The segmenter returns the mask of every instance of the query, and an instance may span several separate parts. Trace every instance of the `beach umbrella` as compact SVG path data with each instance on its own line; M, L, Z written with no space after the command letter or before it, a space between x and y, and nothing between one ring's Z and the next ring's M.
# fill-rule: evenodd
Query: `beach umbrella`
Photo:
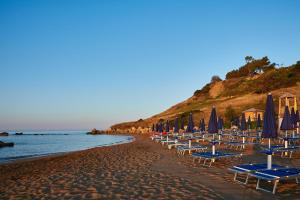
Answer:
M267 151L268 159L267 165L268 169L271 169L272 165L272 153L273 153L271 149L271 138L277 138L277 133L275 115L273 98L270 92L267 97L267 99L264 117L263 124L264 124L263 126L262 137L264 138L268 138L269 140L269 151Z
M178 118L177 116L174 122L174 133L179 133L179 123Z
M283 119L281 123L280 130L289 131L287 130L292 130L293 128L293 123L292 118L290 114L288 106L285 106L285 109Z
M261 118L260 114L258 114L257 123L256 121L256 126L257 128L261 128Z
M159 132L162 133L163 131L163 124L161 122L159 125Z
M156 125L152 124L152 132L156 131L155 130L155 126Z
M295 107L292 107L291 111L290 115L291 113L291 117L293 128L293 129L296 128L297 125L297 121L296 117L297 119L296 114L294 108Z
M285 106L285 109L282 122L281 123L280 130L286 131L285 132L285 139L284 137L285 144L285 148L289 147L288 146L288 142L287 137L288 137L287 133L288 135L288 130L292 130L293 128L292 118L290 114L288 106Z
M181 120L180 129L184 130L184 118L185 117L181 116Z
M170 130L169 124L169 121L167 119L166 124L166 129L165 129L168 134Z
M296 121L299 122L300 122L300 120L299 111L297 109L295 116Z
M189 115L188 121L187 132L192 133L194 132L193 128L194 129L193 117L191 112Z
M247 123L249 131L252 127L250 126L252 126L251 121L251 119L249 115Z
M203 117L201 125L201 131L204 132L205 132L205 121Z
M159 132L159 126L158 122L155 126L155 131L158 132Z
M241 124L241 128L240 128L243 132L243 134L246 129L247 131L246 125L247 127L246 122L245 113L242 113Z
M217 116L215 107L213 107L211 112L209 121L208 126L208 133L213 134L213 138L212 145L213 143L212 150L212 154L215 155L215 147L214 134L218 133L218 127Z
M237 117L234 122L234 125L238 127L239 129L240 127L240 122L239 117Z
M217 127L218 125L218 130L223 130L224 126L224 122L222 118L220 117L218 117L218 123Z

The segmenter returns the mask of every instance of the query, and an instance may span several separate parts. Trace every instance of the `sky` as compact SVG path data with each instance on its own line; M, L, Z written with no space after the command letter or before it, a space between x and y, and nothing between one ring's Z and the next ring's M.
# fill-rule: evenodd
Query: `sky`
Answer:
M215 74L223 78L227 72L244 64L244 56L251 56L257 59L267 55L272 62L288 66L300 60L300 1L294 0L178 0L101 0L97 1L91 0L25 0L0 0L0 90L1 94L0 109L0 130L87 130L93 128L104 129L115 123L150 117L191 96L195 90L202 88Z

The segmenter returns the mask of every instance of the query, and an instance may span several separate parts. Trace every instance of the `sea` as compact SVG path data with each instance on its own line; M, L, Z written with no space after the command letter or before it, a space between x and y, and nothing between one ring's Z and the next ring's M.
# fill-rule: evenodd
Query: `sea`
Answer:
M116 144L127 143L133 141L134 137L130 136L108 135L87 135L85 131L29 131L27 132L23 132L23 135L16 135L12 132L9 133L9 136L0 137L0 141L7 142L14 142L14 147L6 147L0 148L0 163L4 163L11 162L17 160L45 156L54 154L70 152L74 151L83 150L96 147L116 145Z

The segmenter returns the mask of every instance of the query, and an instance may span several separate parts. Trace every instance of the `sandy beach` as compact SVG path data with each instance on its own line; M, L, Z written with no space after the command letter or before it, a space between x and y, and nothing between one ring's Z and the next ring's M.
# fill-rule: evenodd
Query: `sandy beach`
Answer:
M28 160L14 162L14 163L0 165L0 199L121 199L276 199L299 199L300 192L300 188L292 181L279 185L277 194L273 195L268 193L255 190L255 180L251 180L249 185L245 186L233 182L233 174L226 169L235 164L253 161L265 161L266 157L263 155L253 155L245 156L241 159L233 159L229 161L215 163L213 167L209 168L203 167L198 164L194 164L189 156L178 157L175 150L169 150L157 143L150 140L148 136L135 136L136 140L132 143L124 144L108 147L102 147L60 155ZM274 157L274 162L291 166L299 166L299 159L282 159L278 157ZM253 150L246 152L251 154Z

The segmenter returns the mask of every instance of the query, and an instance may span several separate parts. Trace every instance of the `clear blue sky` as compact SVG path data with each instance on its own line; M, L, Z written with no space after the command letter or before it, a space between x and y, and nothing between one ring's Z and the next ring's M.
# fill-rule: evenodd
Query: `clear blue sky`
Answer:
M243 64L245 56L250 55L256 58L268 55L272 62L289 65L300 59L300 1L284 0L272 0L206 1L144 0L128 1L124 0L112 1L60 0L26 1L0 0L0 70L1 78L0 129L74 129L105 128L116 122L135 120L148 117L162 111L192 95L195 90L200 88L209 81L212 75L219 75L223 78L226 72Z

